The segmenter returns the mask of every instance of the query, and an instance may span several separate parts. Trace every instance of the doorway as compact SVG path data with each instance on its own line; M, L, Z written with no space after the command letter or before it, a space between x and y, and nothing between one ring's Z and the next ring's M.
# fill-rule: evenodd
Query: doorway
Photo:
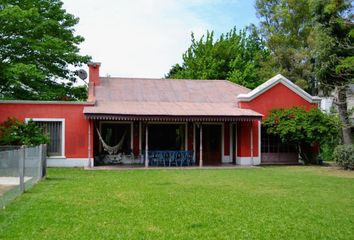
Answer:
M203 124L202 127L202 141L203 151L202 155L203 161L203 165L218 165L222 164L222 125L220 124ZM200 158L199 153L200 147L199 149L200 139L200 128L196 129L196 150L197 164L199 164L199 160Z

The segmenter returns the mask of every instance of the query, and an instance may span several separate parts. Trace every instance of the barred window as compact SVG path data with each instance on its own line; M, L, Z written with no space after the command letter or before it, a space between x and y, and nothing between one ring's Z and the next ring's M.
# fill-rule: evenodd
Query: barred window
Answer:
M47 146L47 152L48 156L62 156L64 155L63 150L63 142L62 129L63 131L62 121L45 121L33 120L40 126L41 126L44 132L49 138L49 142Z

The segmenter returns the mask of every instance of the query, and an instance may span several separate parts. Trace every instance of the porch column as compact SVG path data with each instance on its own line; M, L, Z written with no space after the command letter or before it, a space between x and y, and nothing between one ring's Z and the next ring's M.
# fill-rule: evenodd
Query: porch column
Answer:
M145 127L145 166L147 169L149 165L148 152L148 125L146 122Z
M262 163L261 162L261 123L262 125L261 120L259 120L258 123L258 155L259 159L258 164Z
M250 147L251 153L250 151L251 161L251 165L254 165L254 160L253 147L254 149L253 142L253 121L250 121L251 125L250 132Z
M202 123L200 123L200 150L199 157L200 155L199 160L199 166L202 167L203 165L202 149L202 141L203 143L202 134Z

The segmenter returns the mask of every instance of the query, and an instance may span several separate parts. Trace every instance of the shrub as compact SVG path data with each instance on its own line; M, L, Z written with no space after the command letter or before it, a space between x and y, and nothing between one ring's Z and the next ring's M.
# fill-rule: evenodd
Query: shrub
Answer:
M354 170L354 145L338 145L335 149L333 155L335 160L337 164L345 169Z
M289 109L273 109L264 121L264 126L266 127L269 134L277 135L281 138L282 142L291 142L296 143L300 156L305 163L318 163L316 155L318 146L325 144L330 144L329 147L334 147L338 141L340 130L340 123L337 117L323 113L319 109L315 108L308 111L304 108L294 107Z
M8 120L0 124L0 145L37 145L41 144L48 143L48 136L44 134L41 127L31 120L26 123L19 120L15 118L9 118Z

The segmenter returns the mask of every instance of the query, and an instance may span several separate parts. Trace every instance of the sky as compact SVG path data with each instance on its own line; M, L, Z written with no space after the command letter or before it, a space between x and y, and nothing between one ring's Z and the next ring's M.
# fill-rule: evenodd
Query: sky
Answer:
M80 18L79 24L75 27L76 33L84 37L86 41L80 45L81 54L91 55L93 61L102 63L100 71L100 76L123 77L137 77L162 78L174 64L182 62L182 55L190 45L192 31L198 39L209 30L213 30L217 36L230 30L235 26L240 29L250 24L258 22L255 11L253 0L103 0L99 1L87 0L63 0L65 9L70 13Z

